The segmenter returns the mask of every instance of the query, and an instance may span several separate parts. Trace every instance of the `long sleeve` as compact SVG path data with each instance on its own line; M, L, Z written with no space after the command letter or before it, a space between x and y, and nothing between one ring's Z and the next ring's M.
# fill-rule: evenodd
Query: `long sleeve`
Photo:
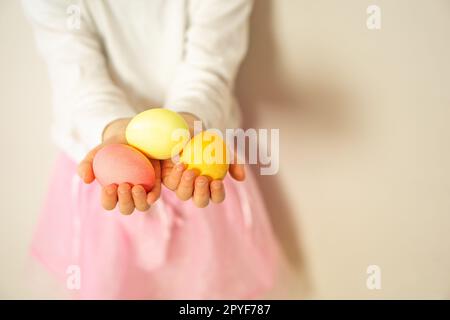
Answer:
M81 159L87 151L100 142L102 133L106 125L115 119L134 116L135 112L127 102L125 95L113 82L110 77L102 47L94 28L90 22L81 1L74 7L74 1L56 0L23 0L23 5L25 12L33 27L39 51L43 55L48 67L53 95L54 120L53 135L59 147L75 160ZM70 23L74 24L72 29Z
M247 50L248 38L248 20L252 5L252 0L194 0L189 2L188 13L188 22L183 59L177 69L175 77L169 89L165 103L165 107L181 112L189 112L199 117L207 128L223 128L228 118L239 110L232 110L235 103L233 93L234 82L240 64Z

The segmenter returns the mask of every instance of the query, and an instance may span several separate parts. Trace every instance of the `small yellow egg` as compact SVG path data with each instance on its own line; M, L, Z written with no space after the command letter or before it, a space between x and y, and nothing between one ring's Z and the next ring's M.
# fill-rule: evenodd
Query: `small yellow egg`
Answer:
M214 180L219 180L224 178L227 173L229 165L229 154L225 143L219 135L211 131L203 131L192 138L185 146L180 157L181 162L187 165L187 169L191 169L197 172L197 174L207 176Z
M175 155L179 154L189 137L189 130L188 125L182 116L175 112L168 109L158 108L150 109L138 114L131 120L126 129L126 137L128 144L136 148L151 158L161 160L170 158Z

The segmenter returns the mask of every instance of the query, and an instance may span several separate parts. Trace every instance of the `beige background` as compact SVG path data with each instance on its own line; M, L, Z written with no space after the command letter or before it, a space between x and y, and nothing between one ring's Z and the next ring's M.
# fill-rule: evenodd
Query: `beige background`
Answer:
M281 170L277 176L263 177L261 181L276 231L286 251L293 271L284 275L273 297L301 298L450 298L450 125L450 4L448 0L345 1L303 0L256 0L250 51L239 78L238 92L250 126L281 129ZM55 151L49 140L50 108L50 92L44 64L36 54L29 27L22 14L18 1L2 0L0 4L0 88L2 156L1 160L0 245L0 298L22 298L65 297L27 259L27 249ZM366 7L377 3L382 9L382 28L376 32L366 29ZM366 289L366 268L374 263L382 269L382 289L373 291Z

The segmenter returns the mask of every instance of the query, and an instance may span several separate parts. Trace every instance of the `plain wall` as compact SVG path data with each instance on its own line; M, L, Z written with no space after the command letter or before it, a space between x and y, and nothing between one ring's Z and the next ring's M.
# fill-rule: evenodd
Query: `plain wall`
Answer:
M278 175L259 177L276 232L285 251L293 271L285 274L279 285L282 289L274 297L292 298L450 298L450 127L448 123L450 116L450 1L400 0L394 1L256 0L252 21L251 46L238 78L237 90L246 118L247 127L280 129L280 170ZM49 139L50 109L50 91L44 63L37 55L30 29L24 18L18 0L2 0L0 4L0 88L2 156L1 160L0 245L0 298L61 297L46 281L29 280L28 245L45 189L55 151ZM368 290L366 286L368 265L379 265L382 273L382 290ZM382 21L381 30L368 30L366 8L372 4L380 5Z

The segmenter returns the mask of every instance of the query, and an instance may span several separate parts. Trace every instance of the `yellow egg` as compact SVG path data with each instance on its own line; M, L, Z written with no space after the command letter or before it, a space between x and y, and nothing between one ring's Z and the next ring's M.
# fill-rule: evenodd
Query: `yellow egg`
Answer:
M188 125L182 116L175 112L167 109L157 108L153 108L145 111L137 115L131 120L126 129L126 137L128 144L138 149L149 157L156 159L168 159L175 155L179 154L188 139L189 132Z
M219 135L211 131L203 131L192 138L183 149L180 159L181 162L187 165L187 169L192 169L198 173L196 174L207 176L214 180L223 179L228 171L229 163L229 154L225 143Z

